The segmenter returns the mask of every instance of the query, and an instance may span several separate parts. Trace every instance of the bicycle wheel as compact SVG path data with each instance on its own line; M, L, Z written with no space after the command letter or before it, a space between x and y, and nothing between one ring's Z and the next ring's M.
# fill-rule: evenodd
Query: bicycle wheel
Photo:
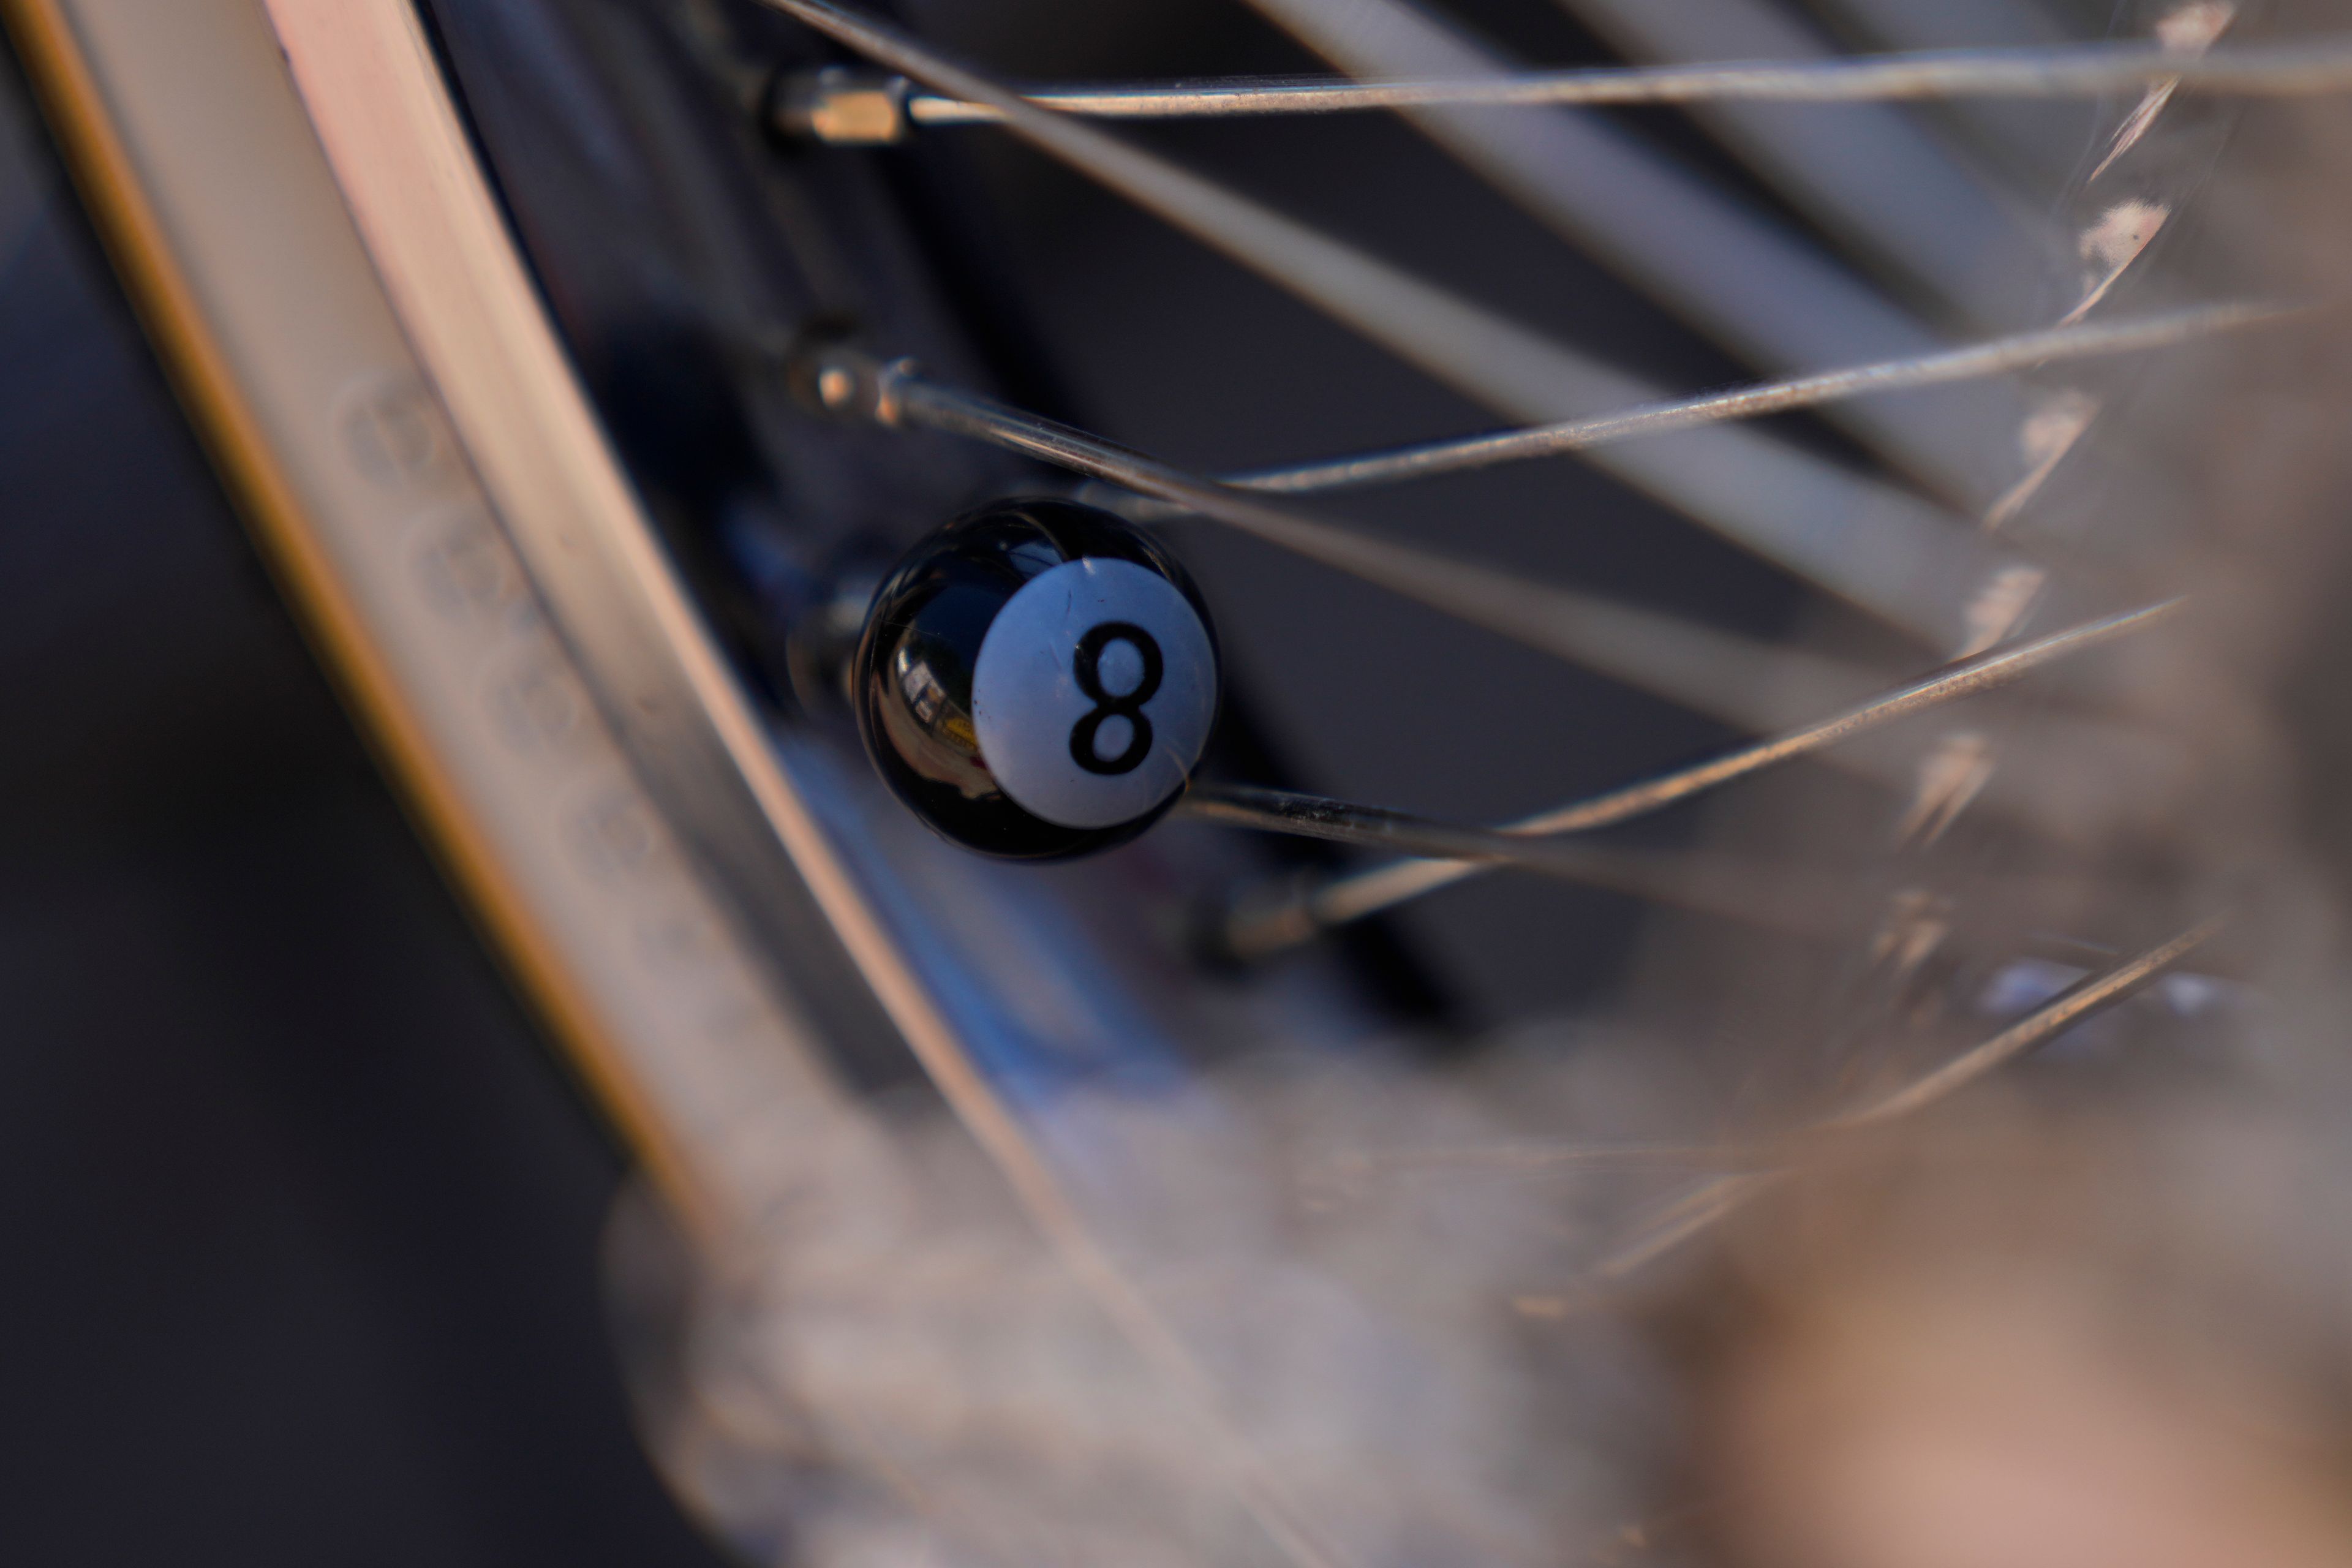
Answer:
M1761 1485L1801 1518L1739 1511L1690 1550L1902 1557L1902 1541L1831 1530L1861 1470L1773 1470L1780 1376L1834 1387L1836 1332L1792 1308L1902 1255L1961 1172L2022 1169L2074 1132L2054 1101L2165 1151L2209 1126L2159 1089L2212 1074L2300 1149L2321 1107L2335 887L2324 702L2338 392L2329 379L2346 49L2326 19L2193 4L2091 25L2013 5L1493 5L1467 26L1387 0L1261 0L1255 16L1166 5L1107 20L1042 5L893 20L815 1L16 0L14 33L194 413L430 837L681 1221L692 1266L670 1278L643 1214L615 1230L617 1284L643 1338L648 1438L683 1494L753 1557L830 1562L1097 1556L1339 1564L1645 1550L1622 1522ZM1826 1262L1753 1239L1880 1194ZM963 53L1045 74L1189 81L1015 94ZM2092 1257L2131 1227L2088 1196L2051 1205ZM1749 1310L1694 1335L1677 1314L1706 1291ZM1073 571L1097 597L1041 616ZM2038 1108L1998 1116L1997 1069Z

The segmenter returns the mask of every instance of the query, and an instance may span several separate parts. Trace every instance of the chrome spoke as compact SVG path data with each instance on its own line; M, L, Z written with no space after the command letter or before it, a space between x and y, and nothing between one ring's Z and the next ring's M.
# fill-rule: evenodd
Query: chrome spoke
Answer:
M1417 127L1534 217L1714 341L1769 374L1922 353L1941 346L1937 336L1808 238L1625 128L1590 114L1425 105L1404 111ZM1254 5L1317 52L1358 78L1396 77L1511 82L1522 75L1519 66L1406 0L1250 0ZM1982 451L2010 416L2006 389L1984 387L1888 404L1842 404L1835 416L1878 455L1940 492L1980 500Z
M2014 52L2079 47L2087 40L2069 36L2036 0L1809 0L1841 37L1855 39L1863 50L1877 53ZM2041 195L2055 195L2074 170L2091 130L2095 98L2022 100L1969 96L1953 98L1935 106L1940 116L1968 134L1972 144L2000 161L2003 169L2023 177Z
M1499 78L1364 80L1349 78L1247 78L1212 83L1106 84L1022 90L1023 103L1084 119L1152 120L1396 110L1418 108L1592 107L1727 102L1868 103L1970 97L2077 99L2169 83L2176 91L2262 97L2326 95L2352 89L2352 40L2333 34L2297 43L2242 47L2191 55L2160 45L2090 43L1993 49L1942 49L1822 59L1758 60L1690 65L1528 70ZM1014 117L1004 106L980 94L910 91L885 79L837 76L808 82L790 128L849 143L891 139L907 125L1003 125ZM833 121L850 94L892 94L898 101L873 113L904 115L901 126L877 118L866 132L807 125L807 115ZM796 3L765 1L800 16Z
M1088 435L923 379L904 366L883 366L845 350L823 355L810 379L840 413L861 412L886 424L919 426L985 441L1154 499L1182 513L1204 517L1531 647L1567 659L1740 729L1764 729L1782 723L1792 708L1852 700L1873 683L1852 668L1616 602L1419 551L1274 506L1260 497L1218 484Z
M2015 483L1988 509L1983 521L1987 531L1999 531L2015 520L2088 430L2099 413L2099 401L2088 394L2070 389L2046 396L2021 424L2017 443L2027 468Z
M1188 791L1180 808L1195 818L1229 826L1429 857L1489 868L1508 868L1630 895L1642 900L1804 934L1824 935L1841 928L1846 910L1840 883L1805 869L1695 854L1664 854L1570 842L1434 820L1391 809L1354 805L1292 792L1244 785L1201 783Z
M1691 105L1717 141L1808 216L1976 322L2004 325L2021 322L2054 258L2048 223L1947 147L1906 107L1892 103L1800 104L1722 100ZM1838 52L1822 34L1771 0L1710 0L1664 5L1653 0L1557 0L1630 58L1652 65L1688 65L1728 57L1811 63L1833 61Z
M2168 53L2191 58L2204 55L2235 19L2237 6L2221 0L2201 0L2183 6L2158 21L2154 28L2159 42ZM2147 83L2139 103L2111 138L2108 151L2085 178L2085 184L2095 182L2140 141L2156 122L2181 84L2182 77L2172 75Z
M2101 973L2089 976L2014 1024L1895 1092L1814 1123L1799 1136L1819 1137L1862 1131L1916 1113L2045 1043L2076 1024L2129 999L2223 931L2228 917L2217 914L2196 923L2178 935ZM1621 1279L1688 1240L1731 1214L1787 1173L1770 1172L1727 1175L1710 1182L1673 1204L1594 1268L1596 1278Z
M2106 209L2079 237L2077 248L2091 269L2084 294L2059 322L2063 327L2082 321L2106 295L2140 258L2170 216L2170 208L2155 202L2137 198L2123 201Z
M1780 1173L1740 1173L1713 1178L1667 1206L1591 1270L1595 1279L1605 1281L1622 1279L1669 1252L1735 1212L1741 1205L1780 1178Z
M1576 420L1429 443L1355 457L1228 476L1222 482L1240 488L1283 493L1298 493L1391 483L1582 450L1609 442L1672 433L1717 423L1759 417L1838 400L1989 376L2053 363L2175 346L2207 335L2283 321L2302 313L2303 308L2247 302L2195 308L2135 321L2094 326L2074 325L2018 334L1959 349L1907 359L1792 377ZM2016 505L2005 498L1997 510ZM2039 463L2032 479L2047 472Z
M1005 111L1008 126L1034 144L1241 262L1445 383L1511 418L1548 422L1654 400L1655 390L1279 214L1069 118L1036 109L898 33L824 0L763 0L884 65ZM1984 543L1956 530L1949 515L1887 485L1868 480L1757 433L1725 428L1596 453L1595 465L1787 570L1939 647L1952 644L1963 632L1963 584L1980 580L1994 564Z
M1906 1087L1861 1107L1817 1123L1816 1132L1835 1132L1864 1129L1918 1111L1957 1091L2100 1010L2129 998L2221 931L2228 919L2218 914L2198 923L2169 941L2102 973L2085 978L2024 1018Z
M2183 601L2177 599L2093 621L2044 637L1967 658L1833 717L1725 753L1704 763L1520 819L1496 831L1505 836L1544 836L1588 831L1625 822L1772 766L1816 752L1912 714L1999 688L2056 658L2153 626L2178 611ZM1421 858L1381 867L1265 900L1241 900L1226 923L1225 946L1247 959L1265 956L1339 924L1358 920L1475 875L1486 867L1476 860Z
M1995 750L1982 734L1953 732L1920 758L1915 798L1895 828L1893 846L1915 853L1940 838L1990 782L1998 764ZM1989 532L2005 529L2020 515L2095 420L2100 405L2090 395L2073 389L2048 395L2021 424L2018 445L2026 470L1988 510L1983 520ZM2113 205L2080 236L2077 249L2092 268L2079 300L2060 321L2061 331L2083 321L2137 262L2168 216L2168 208L2137 199ZM1899 990L1902 973L1924 962L1949 927L1946 921L1916 921L1899 896L1886 911L1887 929L1903 928L1915 939L1884 944L1870 960L1890 998ZM2157 39L2170 52L2191 58L2207 50L2235 16L2230 0L2191 0L2156 22ZM2022 624L2041 596L2042 583L2021 577L2007 593L1995 581L1979 596L1988 643ZM2108 153L2082 182L2088 187L2147 132L2169 100L2176 83L2168 79L2147 87L2137 108L2111 139Z

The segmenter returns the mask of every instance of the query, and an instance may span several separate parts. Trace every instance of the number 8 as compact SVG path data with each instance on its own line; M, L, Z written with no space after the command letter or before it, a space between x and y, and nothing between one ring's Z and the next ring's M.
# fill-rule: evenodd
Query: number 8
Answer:
M1081 768L1099 775L1119 775L1134 771L1150 753L1155 739L1151 724L1140 709L1160 688L1164 673L1164 658L1157 641L1144 629L1127 622L1106 622L1090 628L1077 644L1072 670L1080 690L1097 704L1076 723L1069 737L1070 754ZM1116 696L1104 689L1098 667L1102 654L1115 642L1126 641L1137 649L1143 666L1142 677L1129 693ZM1107 761L1097 755L1096 744L1102 723L1112 717L1126 718L1132 727L1129 743L1117 756Z

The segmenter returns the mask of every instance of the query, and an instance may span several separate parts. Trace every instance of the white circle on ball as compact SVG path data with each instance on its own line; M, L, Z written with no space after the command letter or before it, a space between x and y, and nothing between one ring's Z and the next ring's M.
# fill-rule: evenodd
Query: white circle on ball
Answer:
M1066 563L1028 582L1005 603L985 634L974 670L972 712L981 759L1010 799L1045 822L1074 828L1111 827L1146 816L1181 789L1207 741L1216 707L1216 660L1207 628L1182 593L1160 574L1129 561L1087 558ZM1149 728L1148 745L1138 747L1139 724Z

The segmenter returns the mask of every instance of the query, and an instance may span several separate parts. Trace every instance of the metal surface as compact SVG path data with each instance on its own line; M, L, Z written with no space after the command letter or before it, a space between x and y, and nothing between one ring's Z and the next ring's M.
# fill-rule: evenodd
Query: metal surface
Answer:
M1812 1124L1798 1137L1832 1136L1874 1127L1922 1111L2090 1017L2131 998L2221 933L2230 922L2227 915L2205 917L2170 939L2084 980L2015 1023L1895 1091ZM1727 1218L1777 1181L1780 1172L1761 1171L1724 1175L1706 1183L1669 1207L1594 1268L1595 1278L1610 1281L1628 1277Z
M904 362L882 364L854 350L823 350L803 372L820 395L834 388L835 411L904 427L942 429L1040 458L1222 524L1521 644L1580 665L1751 732L1795 728L1794 735L1843 737L1876 728L1874 721L1847 723L1870 707L1869 692L1882 682L1841 663L1388 541L1271 503L1101 439L961 390L932 384ZM2041 724L2030 727L2035 749L2055 777L2088 761L2116 738L2092 726ZM1826 753L1840 765L1908 787L1917 762L1899 744L1881 753L1858 747ZM1998 627L1980 617L1975 639L1951 690L1970 689L1984 676L1974 658L2004 634L2017 616L2014 605ZM1369 874L1405 882L1434 874L1433 886L1459 879L1465 868L1428 863ZM2037 567L2012 565L2001 569L2030 592L2011 593L2010 601L2029 602L2044 580ZM2033 784L2005 792L2003 805L2040 816ZM1924 700L1907 689L1887 700L1891 718ZM1295 911L1286 913L1283 943L1326 928L1296 927ZM1864 703L1823 724L1811 721L1823 708ZM1969 535L1951 535L1951 548L1968 549ZM2007 668L1997 656L1984 668Z
M1141 120L1386 110L1424 107L1591 106L1730 102L1883 102L1952 98L2092 98L2134 87L2170 85L2175 90L2253 96L2300 96L2352 90L2352 40L2325 36L2296 43L2242 47L2197 56L2142 44L2087 44L2018 49L1941 50L1831 59L1543 70L1475 80L1361 80L1346 78L1247 79L1221 82L1071 86L1023 91L1024 103L1088 119ZM1003 125L1009 117L1001 104L908 89L904 78L839 76L799 81L778 115L784 130L842 144L893 142L913 126Z
M616 1140L488 952L478 921L446 884L264 570L53 151L12 51L0 48L0 689L8 691L0 815L0 1004L9 1019L0 1076L0 1252L10 1260L0 1335L15 1346L5 1420L7 1556L59 1568L167 1560L194 1568L299 1568L366 1551L382 1562L471 1563L518 1547L583 1568L718 1568L719 1560L664 1490L635 1439L593 1280L609 1205L626 1166Z
M446 417L410 331L386 298L262 11L241 0L27 0L9 16L148 322L278 569L449 862L538 1001L684 1210L714 1232L730 1225L730 1180L707 1163L732 1119L833 1102L815 1045L796 1010L735 938L736 917L716 901L598 710L554 613L500 528L494 498L475 477L472 446ZM383 153L372 166L410 186L415 216L464 184L468 163L419 166L390 153L421 90L438 88L404 5L312 8L337 33L339 130ZM471 275L449 285L479 307Z
M1383 452L1222 477L1222 482L1237 488L1279 493L1302 493L1401 481L1579 451L1608 442L1671 433L1721 422L1759 417L1834 401L2041 367L2045 364L2176 346L2204 335L2280 321L2302 313L2297 307L2233 303L2189 309L2153 318L2088 327L2078 324L2019 334L1916 358L1798 376L1542 426L1429 443Z
M1379 538L1270 503L1259 495L1190 473L1086 433L923 378L905 361L884 365L853 350L825 351L814 378L822 387L827 369L839 371L840 411L888 425L924 426L982 440L1126 489L1250 534L1265 542L1548 653L1589 665L1702 710L1753 716L1740 694L1760 689L1753 672L1767 671L1782 692L1852 689L1853 676L1817 658L1773 649L1741 637ZM1825 553L1808 563L1814 580L1900 624L1911 580L1880 572L1885 563ZM1984 554L1969 535L1924 534L1919 542L1958 571L1981 563Z
M1499 865L1520 862L1511 839L1584 832L1625 822L1786 762L1811 755L1905 717L2005 686L2046 663L2157 625L2178 611L2184 601L2175 600L2110 616L1964 660L1849 710L1686 768L1521 819L1498 829L1455 829L1400 820L1393 813L1285 792L1202 785L1188 800L1188 808L1222 821L1448 858L1411 860L1341 877L1319 887L1286 889L1274 904L1244 900L1224 935L1235 953L1256 958Z
M1085 124L1036 109L899 32L824 0L762 0L877 60L1004 110L1011 128L1026 141L1234 258L1439 380L1509 417L1552 421L1655 398L1649 385L1269 208ZM1959 561L1975 547L1952 536L1952 517L1913 495L1754 432L1726 428L1596 455L1595 465L1785 568L1937 642L1949 641L1964 625L1956 584L1978 580ZM1853 544L1870 539L1866 563ZM1782 302L1763 294L1768 315Z
M1402 110L1415 127L1519 208L1707 339L1759 369L1776 374L1928 353L1943 345L1932 321L1891 296L1853 262L1716 174L1670 153L1654 138L1612 118L1539 105L1508 110L1430 106ZM1318 53L1357 77L1512 79L1522 63L1463 26L1401 0L1254 0L1255 6ZM2011 391L1990 384L1899 403L1836 405L1832 416L1894 469L1966 507L1983 485Z

